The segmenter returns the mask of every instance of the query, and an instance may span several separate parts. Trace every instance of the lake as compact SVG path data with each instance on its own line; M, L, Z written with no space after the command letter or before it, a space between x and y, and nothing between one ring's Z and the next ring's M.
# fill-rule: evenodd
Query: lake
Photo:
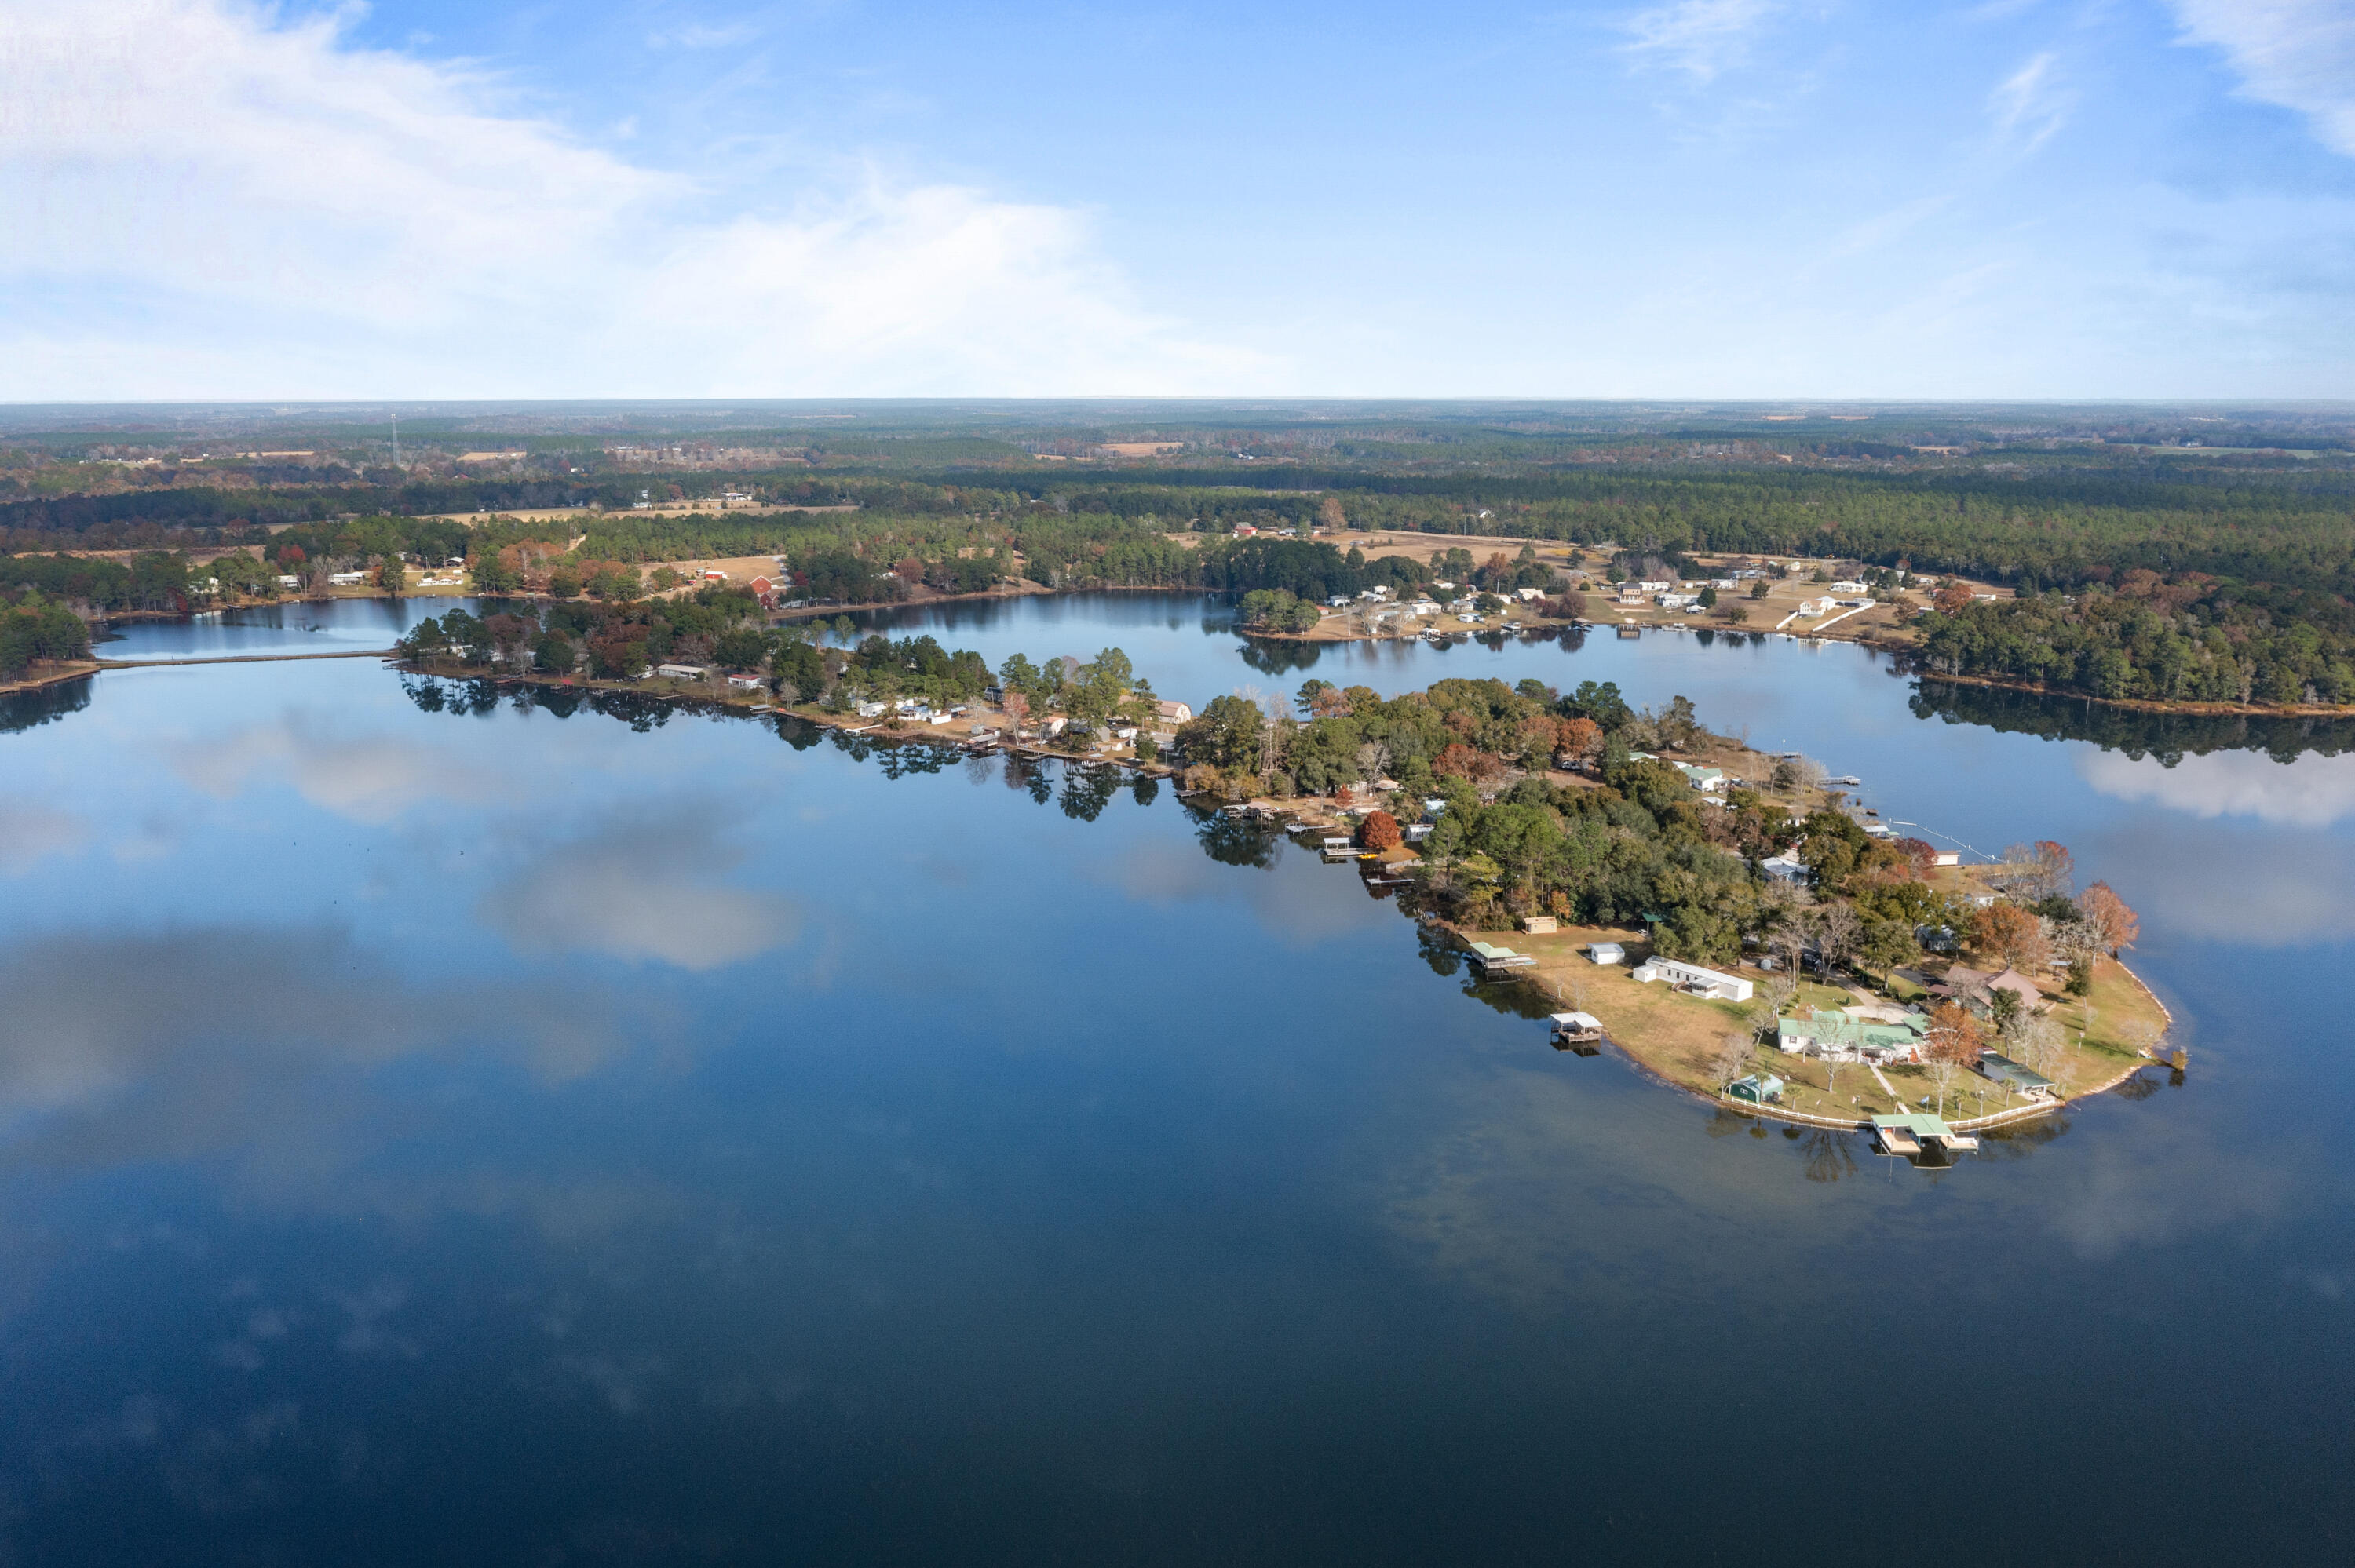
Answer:
M1616 681L1638 705L1689 694L1706 722L1855 775L1883 815L1977 850L2052 836L2144 915L2135 965L2174 1012L2190 1058L1932 1171L1873 1157L1860 1139L1745 1121L1651 1082L1617 1057L1558 1054L1512 992L1471 987L1351 872L1110 775L837 741L802 726L639 703L520 699L348 661L121 671L0 705L0 1563L199 1563L1868 1561L1914 1549L2028 1562L2339 1559L2355 1526L2355 1217L2342 1140L2355 1122L2344 1001L2355 974L2355 762L2334 728L2156 722L1919 684L1857 648L1673 634L1452 647L1247 646L1212 600L1127 593L866 613L860 622L1034 660L1120 645L1165 697L1292 691L1307 676L1396 692L1450 676ZM326 605L130 629L110 657L378 642L453 600Z

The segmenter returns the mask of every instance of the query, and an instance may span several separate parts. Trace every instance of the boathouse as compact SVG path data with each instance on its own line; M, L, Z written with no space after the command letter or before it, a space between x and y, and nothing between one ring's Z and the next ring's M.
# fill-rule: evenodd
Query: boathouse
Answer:
M1472 946L1473 959L1487 975L1535 967L1537 960L1534 956L1518 954L1512 948L1476 941Z
M1728 1086L1728 1095L1732 1098L1755 1104L1766 1104L1779 1101L1786 1086L1781 1077L1769 1074L1750 1074L1737 1079Z

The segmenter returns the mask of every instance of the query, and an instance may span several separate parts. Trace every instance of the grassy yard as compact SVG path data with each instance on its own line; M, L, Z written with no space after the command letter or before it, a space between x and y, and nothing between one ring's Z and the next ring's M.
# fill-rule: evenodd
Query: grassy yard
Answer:
M1482 931L1476 938L1538 958L1537 969L1524 972L1564 1010L1584 1010L1600 1019L1613 1043L1644 1065L1679 1085L1714 1097L1719 1087L1712 1062L1726 1033L1748 1032L1750 1005L1709 1001L1679 993L1664 983L1637 983L1628 972L1649 950L1641 932L1566 925L1551 935ZM2070 1097L2112 1081L2139 1060L2123 1042L2136 1025L2165 1022L2156 1004L2117 962L2105 959L2098 964L2091 996L2094 1025L2081 1044L2085 1002L2061 995L2053 998L2064 1041L2060 1060L2046 1071ZM1936 1103L1937 1087L1924 1066L1899 1065L1881 1069L1898 1097L1894 1101L1863 1064L1830 1065L1764 1045L1753 1046L1747 1070L1773 1073L1785 1081L1785 1109L1851 1119L1915 1108L1925 1096ZM1958 1119L2016 1108L2025 1103L1974 1073L1957 1074L1945 1099L1948 1115ZM1845 1007L1854 1000L1845 990L1807 980L1785 1016L1806 1016L1811 1010ZM1621 966L1595 966L1582 950L1593 942L1617 942L1627 949L1628 960ZM1727 967L1761 985L1771 977L1745 966ZM1899 982L1898 991L1920 995L1920 989Z

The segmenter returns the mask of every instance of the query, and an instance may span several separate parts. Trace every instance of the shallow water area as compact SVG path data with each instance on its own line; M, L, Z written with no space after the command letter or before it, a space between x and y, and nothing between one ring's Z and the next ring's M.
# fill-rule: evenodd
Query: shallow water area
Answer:
M2144 914L2136 965L2174 1010L2193 1058L1930 1171L1871 1156L1860 1139L1757 1124L1656 1085L1618 1058L1552 1052L1524 996L1469 980L1353 873L1111 773L868 744L760 718L400 677L366 660L111 672L0 729L0 1557L37 1563L1232 1560L1880 1559L1901 1522L2000 1560L2331 1558L2347 1549L2355 1218L2338 1140L2355 1119L2338 998L2355 966L2355 763L2330 736L2097 731L2094 716L1936 694L1859 649L1690 634L1420 647L1247 645L1200 596L1103 594L861 615L999 659L1124 649L1165 697L1328 680L1397 692L1448 676L1616 681L1638 705L1690 695L1706 721L1855 774L1882 813L1978 849L2054 836ZM340 601L332 630L241 625L251 652L332 634L360 647L453 601ZM1828 1453L1870 1504L1822 1506Z

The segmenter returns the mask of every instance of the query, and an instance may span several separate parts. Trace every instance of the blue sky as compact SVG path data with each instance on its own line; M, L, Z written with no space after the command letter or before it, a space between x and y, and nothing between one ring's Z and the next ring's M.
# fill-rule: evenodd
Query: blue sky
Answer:
M1720 0L1529 6L445 4L259 7L229 0L0 0L14 48L0 54L1 398L1199 394L1790 397L2355 397L2355 0L2005 0L1957 5Z

